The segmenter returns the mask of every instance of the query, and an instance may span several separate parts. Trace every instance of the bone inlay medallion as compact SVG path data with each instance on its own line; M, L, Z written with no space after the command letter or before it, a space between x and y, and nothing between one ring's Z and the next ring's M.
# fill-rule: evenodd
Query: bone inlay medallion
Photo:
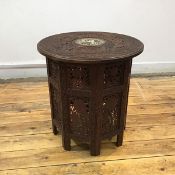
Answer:
M87 46L99 46L105 43L105 40L97 38L83 38L75 40L75 43L80 45Z

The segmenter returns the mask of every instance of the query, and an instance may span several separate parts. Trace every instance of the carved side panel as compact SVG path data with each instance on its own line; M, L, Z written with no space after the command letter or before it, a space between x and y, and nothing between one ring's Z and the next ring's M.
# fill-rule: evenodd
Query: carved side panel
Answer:
M104 86L107 87L119 85L123 84L124 74L124 66L125 66L124 62L115 62L117 63L113 63L107 64L105 65L104 76Z
M49 82L50 98L51 106L52 118L55 120L59 130L61 130L61 113L59 103L60 105L59 98L60 100L59 96L60 80L59 82L60 70L59 63L52 60L48 59L48 63L47 61L48 67L48 76Z
M72 88L88 88L89 86L89 71L87 67L88 66L73 65L69 65L68 67L67 65L68 77L68 86Z
M118 125L118 120L120 116L121 99L121 95L120 94L116 94L114 95L109 95L104 97L103 100L103 106L102 123L102 129L101 131L102 137L111 137L111 136L116 134L117 129Z
M66 107L68 104L68 111L70 119L70 133L72 138L78 141L87 142L90 140L90 112L91 94L90 96L91 91L90 76L89 69L88 65L70 64L66 64L62 65L61 70L65 70L63 75L59 75L60 71L59 64L56 62L49 60L49 72L50 88L52 105L53 117L57 121L61 128L62 121L61 118L61 113L59 107L60 103L59 96L61 96L60 91L59 77L61 77L65 84L62 88L66 89L65 93L66 99ZM117 92L114 88L122 88L119 86L124 84L124 70L125 66L124 62L116 62L118 63L103 64L104 68L104 72L98 77L104 79L104 85L102 81L102 86L100 94L103 96L103 103L97 104L96 108L102 107L101 120L102 118L101 138L103 139L110 138L115 135L118 131L118 124L120 119L121 107L121 98L122 90ZM109 92L104 95L103 95L104 91ZM89 90L89 95L86 94ZM112 86L112 91L110 90ZM80 94L78 93L80 90Z
M59 69L59 64L56 62L52 60L48 60L49 70L48 68L49 72L49 78L51 78L57 81L59 76L60 71L59 73L59 71L60 67Z
M59 103L58 99L59 101L58 97L59 93L58 94L58 89L56 88L51 84L50 87L51 85L51 89L52 103L53 116L53 120L54 119L57 121L58 127L61 131L61 115L59 107Z
M75 136L76 134L77 138L78 138L82 140L87 140L89 137L89 99L85 97L70 97L69 99L70 117L70 121L71 133Z

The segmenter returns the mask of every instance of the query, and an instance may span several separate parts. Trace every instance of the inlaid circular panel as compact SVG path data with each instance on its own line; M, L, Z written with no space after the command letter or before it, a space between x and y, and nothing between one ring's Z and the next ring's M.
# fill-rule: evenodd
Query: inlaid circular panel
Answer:
M99 46L105 43L105 41L101 39L95 38L83 38L75 40L75 43L83 46Z
M37 47L39 52L47 57L51 58L57 61L67 62L84 63L93 63L102 62L113 61L117 59L129 59L134 57L138 55L142 52L144 47L142 42L132 37L115 33L99 32L73 32L69 33L58 34L48 37L44 39L39 42Z

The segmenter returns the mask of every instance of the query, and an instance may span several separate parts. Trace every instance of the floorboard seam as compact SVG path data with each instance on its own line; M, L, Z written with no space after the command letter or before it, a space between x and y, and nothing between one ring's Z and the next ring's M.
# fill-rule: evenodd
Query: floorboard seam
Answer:
M20 168L12 169L8 169L0 170L2 173L2 171L13 170L27 169L36 168L48 167L57 166L61 166L66 165L66 166L70 165L74 165L74 164L78 165L81 164L96 163L106 162L121 161L132 160L145 159L156 158L171 157L175 156L175 155L161 155L163 156L158 156L142 157L131 158L123 159L107 160L91 161L81 162L75 163L77 162L73 163L70 163L56 164L44 166L45 165L41 166L39 166L35 167L37 166L30 167Z

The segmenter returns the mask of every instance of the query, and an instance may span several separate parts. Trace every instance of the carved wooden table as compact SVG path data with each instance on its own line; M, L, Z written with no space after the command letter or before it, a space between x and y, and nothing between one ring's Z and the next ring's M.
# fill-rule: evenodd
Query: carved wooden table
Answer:
M45 38L38 43L38 50L42 55L46 56L48 76L51 109L52 125L54 134L57 134L59 129L62 133L62 142L65 150L71 150L70 139L74 139L75 141L89 144L91 155L100 155L100 144L102 139L110 139L115 135L117 135L116 145L121 146L122 144L126 118L129 86L132 58L140 54L143 50L144 46L140 41L132 37L115 33L95 32L74 32L55 35Z

